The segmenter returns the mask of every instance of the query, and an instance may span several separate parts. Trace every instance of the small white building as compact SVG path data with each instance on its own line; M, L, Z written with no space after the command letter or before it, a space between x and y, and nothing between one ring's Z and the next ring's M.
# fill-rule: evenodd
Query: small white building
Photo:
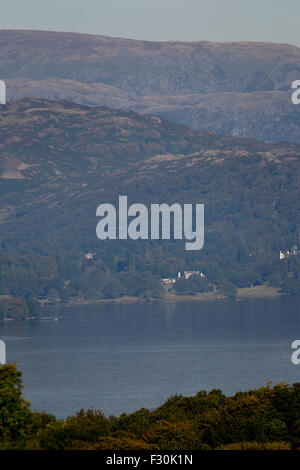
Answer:
M161 282L164 284L171 284L176 282L176 279L170 278L163 278Z
M177 279L179 279L183 278L187 280L193 275L199 276L203 278L207 277L206 276L202 271L201 273L198 269L198 271L184 271L183 274L180 272L178 272L178 276Z
M97 253L92 253L90 252L85 254L85 258L88 260L93 260L95 258L96 254Z

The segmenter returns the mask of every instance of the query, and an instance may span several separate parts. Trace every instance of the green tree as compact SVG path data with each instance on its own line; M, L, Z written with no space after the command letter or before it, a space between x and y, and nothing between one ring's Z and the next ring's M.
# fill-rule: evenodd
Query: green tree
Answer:
M29 402L25 401L22 396L21 372L12 364L0 365L0 441L18 440L26 437L28 434L30 426L31 414L32 414L29 408Z

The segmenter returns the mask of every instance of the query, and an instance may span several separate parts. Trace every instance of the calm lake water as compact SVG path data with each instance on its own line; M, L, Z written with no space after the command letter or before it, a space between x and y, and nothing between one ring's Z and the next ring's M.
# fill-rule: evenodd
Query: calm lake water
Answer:
M268 381L293 383L300 380L300 367L291 363L291 342L300 338L300 297L284 297L274 299L251 299L240 302L230 301L167 303L105 304L72 308L58 307L44 309L42 319L34 322L23 322L13 321L0 324L0 338L7 342L7 361L16 362L23 373L24 396L32 402L32 408L51 412L61 417L73 414L80 408L97 407L107 415L133 411L143 406L153 408L159 405L170 395L177 394L191 395L202 389L221 388L227 395L237 391L265 385Z

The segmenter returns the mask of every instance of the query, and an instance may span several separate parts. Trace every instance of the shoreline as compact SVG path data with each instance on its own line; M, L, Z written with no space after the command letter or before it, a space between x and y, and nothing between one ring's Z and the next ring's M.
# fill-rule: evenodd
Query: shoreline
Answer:
M150 299L136 297L126 296L118 298L112 299L86 300L72 300L64 304L58 304L60 305L64 305L69 307L74 306L94 304L109 303L137 303L160 302L175 302L196 301L219 300L228 298L224 295L215 293L209 293L192 295L180 296L173 294L168 293L165 297L161 298L148 298Z
M237 298L243 299L248 298L273 298L285 296L286 294L279 292L281 291L277 288L268 286L260 285L259 286L243 288L238 288L237 291Z
M208 292L191 295L184 295L180 296L166 290L164 298L151 298L147 299L138 297L126 296L113 299L94 299L90 300L82 299L74 299L67 302L56 302L50 303L46 300L40 301L41 307L63 306L67 308L88 305L97 305L110 303L121 304L159 302L171 303L182 302L187 302L220 301L229 300L237 302L241 302L248 299L273 299L282 297L287 295L280 292L277 288L266 286L254 286L256 287L242 288L237 289L237 295L234 297L227 296L223 294L215 292ZM1 319L3 322L20 320L20 319L9 317ZM22 319L22 321L32 321L40 319L36 317L27 317Z
M158 302L187 302L194 301L199 302L203 301L224 300L234 300L237 302L251 298L278 298L286 295L279 292L279 289L273 287L263 286L254 286L256 287L238 289L236 297L230 297L220 293L214 292L209 292L192 295L184 295L180 296L174 293L167 292L163 298L151 298L147 299L138 297L126 296L113 299L95 299L89 300L83 299L71 300L65 303L42 303L42 306L60 305L68 307L72 307L84 305L95 305L105 303L120 303L124 304L135 303Z

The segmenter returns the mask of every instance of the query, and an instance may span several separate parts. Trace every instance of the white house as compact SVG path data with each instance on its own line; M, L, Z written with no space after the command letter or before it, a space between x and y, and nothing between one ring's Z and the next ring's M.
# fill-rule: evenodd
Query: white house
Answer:
M199 276L203 278L206 277L205 274L199 271L184 271L183 274L183 276L181 272L178 272L178 279L183 278L187 280L188 279L193 275L195 275Z
M89 252L85 254L85 258L88 260L93 260L95 258L96 254L96 253Z
M171 284L176 282L176 279L170 278L163 278L162 281L163 284Z

